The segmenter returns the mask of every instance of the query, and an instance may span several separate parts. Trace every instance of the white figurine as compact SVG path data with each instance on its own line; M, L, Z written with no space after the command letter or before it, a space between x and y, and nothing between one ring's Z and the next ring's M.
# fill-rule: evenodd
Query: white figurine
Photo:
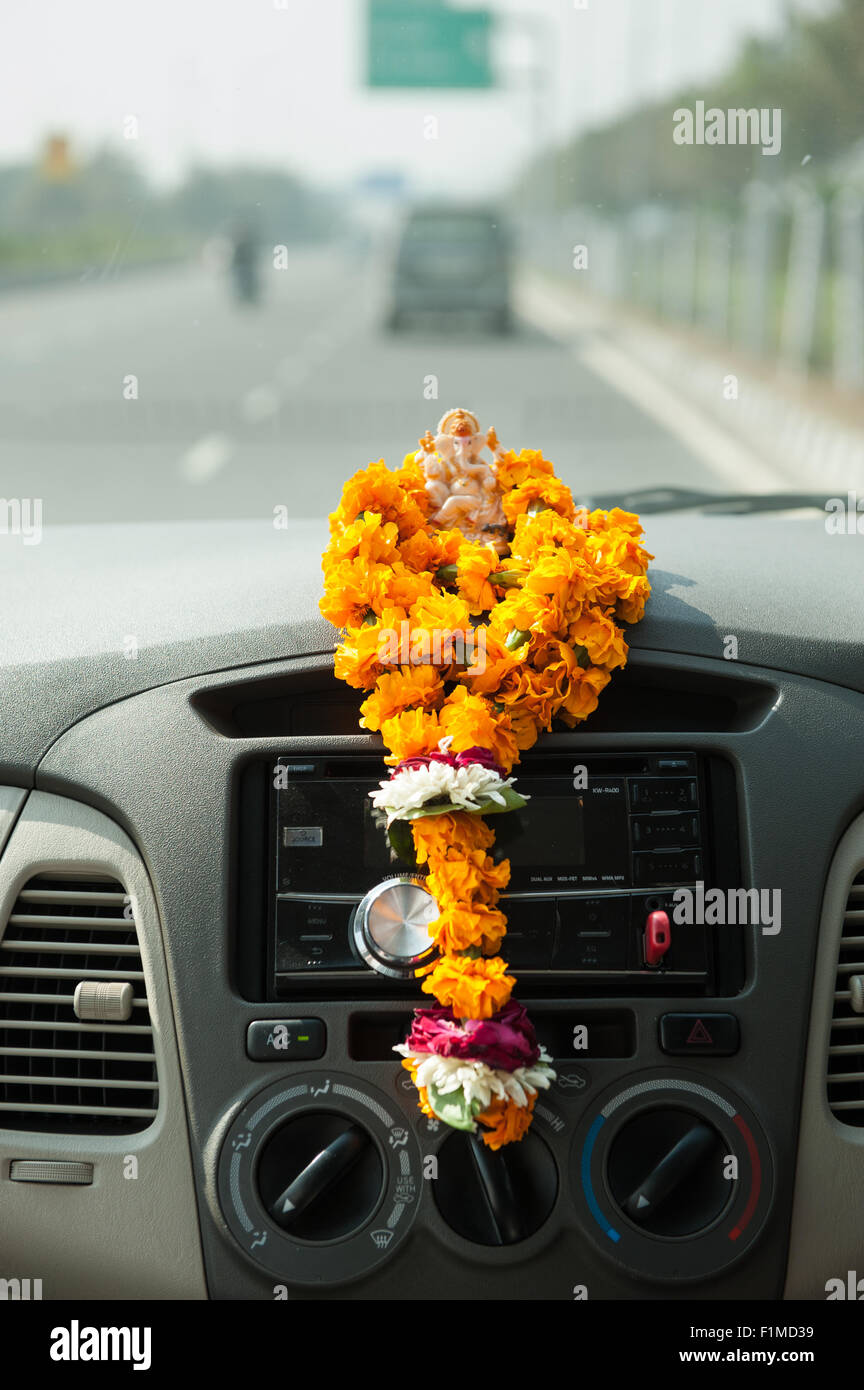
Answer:
M493 546L501 553L506 549L507 524L501 505L501 496L494 465L481 457L482 450L489 448L495 460L501 452L494 429L482 435L476 415L458 407L449 411L442 417L434 437L428 432L421 441L416 458L423 468L427 480L426 489L435 507L431 520L440 528L458 528L471 541L482 541Z

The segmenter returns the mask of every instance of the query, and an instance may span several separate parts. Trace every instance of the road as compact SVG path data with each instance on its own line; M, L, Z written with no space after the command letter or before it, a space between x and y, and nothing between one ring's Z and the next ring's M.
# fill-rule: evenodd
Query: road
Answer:
M375 457L397 463L448 407L467 404L509 447L541 447L579 499L595 492L662 484L729 490L743 480L690 415L676 415L670 384L652 383L556 306L523 296L517 329L508 337L493 337L472 326L423 325L395 336L385 331L386 287L379 267L340 251L318 249L293 253L288 269L268 271L262 305L244 309L231 302L224 279L202 266L174 267L6 294L0 301L0 441L3 497L42 498L43 523L264 516L285 505L294 516L318 516L334 507L343 478Z

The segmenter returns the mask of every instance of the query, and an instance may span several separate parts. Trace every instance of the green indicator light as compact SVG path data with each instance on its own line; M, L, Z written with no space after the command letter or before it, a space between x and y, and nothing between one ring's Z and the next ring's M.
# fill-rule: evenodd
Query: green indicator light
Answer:
M309 1041L310 1039L309 1035L298 1035L298 1041Z

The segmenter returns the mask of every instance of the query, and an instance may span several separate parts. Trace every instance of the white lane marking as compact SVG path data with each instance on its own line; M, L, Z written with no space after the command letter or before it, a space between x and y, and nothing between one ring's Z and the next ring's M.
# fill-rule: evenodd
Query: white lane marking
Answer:
M595 337L579 353L580 361L683 443L730 486L739 491L756 493L781 490L789 481L742 443L736 440L697 408L688 404L648 369L626 352ZM583 326L575 314L571 314L553 298L528 285L520 297L522 310L541 328L569 345Z
M655 420L669 433L680 439L684 445L730 485L741 492L763 493L783 489L787 480L750 450L708 419L701 411L683 401L651 372L627 354L612 345L597 342L586 346L580 354L580 361Z
M271 385L262 384L249 388L244 394L241 401L241 412L246 420L252 423L260 422L273 416L278 412L280 401L279 394Z
M178 465L181 476L189 483L198 484L207 482L222 470L227 464L233 452L233 444L226 434L214 433L202 437L191 446L181 457Z

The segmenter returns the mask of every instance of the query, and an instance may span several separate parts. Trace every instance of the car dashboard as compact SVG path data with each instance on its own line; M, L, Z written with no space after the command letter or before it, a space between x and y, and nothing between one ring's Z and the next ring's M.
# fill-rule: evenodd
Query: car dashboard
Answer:
M422 1115L395 1048L423 996L418 981L376 968L355 912L364 892L399 869L370 859L360 808L380 769L381 741L358 728L357 699L333 678L333 631L316 613L323 524L209 523L59 529L45 534L50 566L25 551L1 557L8 615L0 653L0 1237L5 1278L41 1278L44 1299L813 1299L855 1264L864 1234L857 1200L864 1173L864 649L855 542L827 535L820 521L654 517L649 524L652 594L644 622L627 633L632 652L593 716L576 731L546 734L515 771L548 806L547 840L514 848L513 969L558 1077L538 1103L533 1131L487 1172L465 1139ZM318 1159L330 1173L303 1213L285 1221L285 1195ZM702 920L675 921L673 885L685 885ZM579 815L571 862L548 844ZM662 909L671 915L672 945L655 942L649 919Z

